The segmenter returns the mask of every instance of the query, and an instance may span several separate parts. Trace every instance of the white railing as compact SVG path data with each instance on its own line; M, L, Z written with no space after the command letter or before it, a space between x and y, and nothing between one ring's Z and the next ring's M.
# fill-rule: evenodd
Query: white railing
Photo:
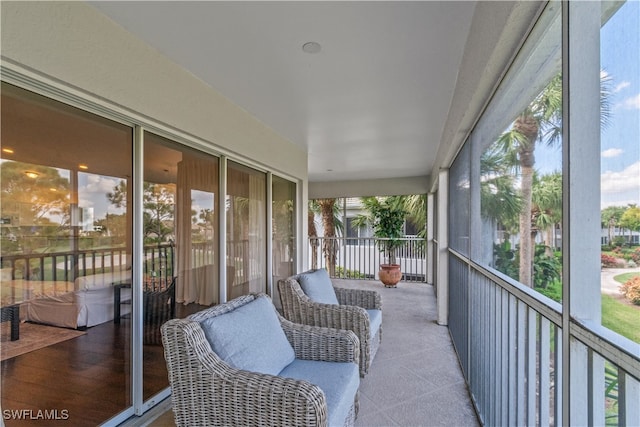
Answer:
M376 279L380 264L385 262L383 255L380 251L377 243L381 240L373 237L358 238L354 237L313 237L308 239L310 244L309 257L309 267L314 268L326 268L334 278L363 279ZM400 264L403 275L402 281L425 282L427 270L426 249L426 242L424 238L410 237L400 239L403 245L395 250L396 263ZM335 268L331 268L331 264L333 259L335 263Z

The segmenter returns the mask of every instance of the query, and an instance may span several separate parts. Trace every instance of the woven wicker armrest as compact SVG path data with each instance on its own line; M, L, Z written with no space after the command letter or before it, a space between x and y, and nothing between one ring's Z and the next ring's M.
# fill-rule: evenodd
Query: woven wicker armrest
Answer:
M352 330L360 337L362 332L368 334L369 320L365 308L354 305L344 305L326 304L313 301L303 292L297 280L287 279L279 284L280 295L284 311L287 319L296 323L331 328Z
M382 300L380 295L377 291L361 289L353 289L334 287L337 299L341 305L353 305L368 309L382 309Z
M339 304L327 304L312 301L303 291L295 276L277 282L284 317L293 322L308 325L353 331L360 341L360 365L361 377L366 374L373 358L381 341L382 333L381 327L376 331L371 331L371 324L369 315L365 309L381 309L382 303L378 292L359 289L352 290L334 287ZM344 304L345 301L357 304Z
M175 319L163 324L163 341L172 391L172 402L176 426L258 425L265 426L284 425L303 425L326 426L327 422L326 403L325 395L319 387L304 381L236 369L221 360L212 350L198 323Z
M335 305L310 302L308 304L304 302L301 304L303 311L306 315L307 321L301 323L305 323L329 328L344 329L354 331L358 337L369 335L369 317L364 308L352 305Z
M287 338L294 349L297 358L301 359L312 360L336 362L350 362L359 363L360 359L360 343L358 338L353 331L304 325L291 322L280 316L281 324Z

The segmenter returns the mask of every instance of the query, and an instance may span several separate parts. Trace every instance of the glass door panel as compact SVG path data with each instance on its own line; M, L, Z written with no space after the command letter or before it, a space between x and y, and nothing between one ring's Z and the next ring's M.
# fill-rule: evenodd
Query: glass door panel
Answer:
M227 300L253 292L266 292L266 174L242 165L229 161L227 175L226 217L227 225L227 276L232 278L227 285Z
M296 247L296 224L295 220L296 206L296 184L283 178L276 176L272 176L272 240L273 290L273 300L277 307L280 305L277 286L278 280L291 276L295 273L296 259L295 253Z
M132 406L130 368L131 330L115 321L114 293L117 285L131 279L132 224L129 198L132 172L132 129L3 83L1 101L2 150L0 163L1 189L0 209L2 316L2 407L6 425L13 425L18 417L45 417L50 424L97 425ZM122 302L130 301L130 291L123 290ZM122 304L122 312L130 312L130 305Z
M143 309L143 340L144 354L143 379L145 400L169 386L160 333L160 325L171 318L181 318L219 302L218 231L218 159L183 146L174 142L150 133L144 133L144 202L143 222L144 236Z

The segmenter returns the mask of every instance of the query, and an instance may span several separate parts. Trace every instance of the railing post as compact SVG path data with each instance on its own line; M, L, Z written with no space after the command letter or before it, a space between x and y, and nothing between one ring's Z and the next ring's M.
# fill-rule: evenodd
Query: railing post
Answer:
M563 394L564 406L563 425L578 425L604 422L604 409L603 382L604 362L599 358L588 358L589 351L573 337L573 319L586 320L601 324L600 265L600 198L593 195L600 195L600 97L600 37L602 13L600 2L562 2L563 56L563 118L562 122L563 160L563 240L563 313L564 353L565 378Z

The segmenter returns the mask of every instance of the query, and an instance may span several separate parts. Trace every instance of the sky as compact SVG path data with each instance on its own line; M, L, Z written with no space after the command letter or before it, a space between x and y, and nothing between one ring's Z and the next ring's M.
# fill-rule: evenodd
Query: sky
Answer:
M601 74L611 79L611 93L609 100L611 113L609 123L601 129L601 208L612 206L625 206L632 204L640 205L640 0L630 0L625 3L601 29ZM536 168L540 175L562 170L561 146L547 147L543 144L536 144Z
M601 30L601 68L612 79L611 114L611 123L602 130L601 137L601 206L625 206L631 202L640 206L640 1L633 0L625 3Z

